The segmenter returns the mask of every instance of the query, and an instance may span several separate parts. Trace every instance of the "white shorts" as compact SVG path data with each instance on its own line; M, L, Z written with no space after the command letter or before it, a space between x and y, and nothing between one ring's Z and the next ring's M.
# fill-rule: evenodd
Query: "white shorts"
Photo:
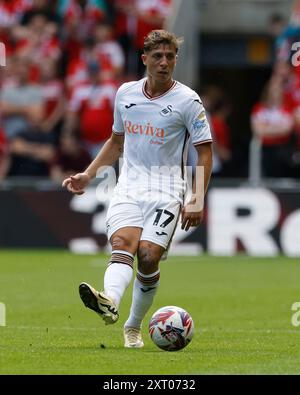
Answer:
M142 228L142 232L140 240L147 240L161 246L166 249L167 249L174 233L179 218L181 205L179 201L172 200L168 202L164 200L162 201L158 201L138 200L127 197L114 196L111 201L107 212L106 221L108 240L119 229L125 227L137 227Z

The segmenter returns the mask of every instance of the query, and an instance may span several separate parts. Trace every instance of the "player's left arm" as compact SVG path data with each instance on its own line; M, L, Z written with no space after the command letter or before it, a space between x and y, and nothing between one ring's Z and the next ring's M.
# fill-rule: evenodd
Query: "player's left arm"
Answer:
M181 228L187 231L191 227L198 226L201 222L203 217L204 199L209 183L212 170L212 141L197 145L195 147L197 151L198 157L197 165L193 182L193 191L191 199L187 203L182 209L182 223Z

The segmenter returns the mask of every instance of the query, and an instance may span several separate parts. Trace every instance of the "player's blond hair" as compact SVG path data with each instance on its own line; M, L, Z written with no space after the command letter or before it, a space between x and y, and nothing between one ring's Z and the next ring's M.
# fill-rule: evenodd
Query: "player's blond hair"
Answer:
M174 46L177 53L181 44L183 43L183 38L181 37L176 37L176 35L172 33L165 30L153 30L145 37L144 44L144 53L147 53L157 48L160 44L164 44L172 46Z

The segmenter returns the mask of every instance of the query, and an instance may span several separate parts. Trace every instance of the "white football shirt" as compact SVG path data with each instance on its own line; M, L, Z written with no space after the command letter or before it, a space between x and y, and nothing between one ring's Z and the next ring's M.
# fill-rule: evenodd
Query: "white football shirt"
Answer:
M197 93L180 82L174 81L170 89L160 96L152 98L145 92L146 77L141 80L125 83L118 89L115 102L113 133L125 136L123 160L123 165L118 183L119 188L126 187L131 189L148 190L155 187L159 190L164 190L182 200L185 187L184 178L189 138L195 146L212 141L210 129L203 105ZM172 191L166 190L171 187Z

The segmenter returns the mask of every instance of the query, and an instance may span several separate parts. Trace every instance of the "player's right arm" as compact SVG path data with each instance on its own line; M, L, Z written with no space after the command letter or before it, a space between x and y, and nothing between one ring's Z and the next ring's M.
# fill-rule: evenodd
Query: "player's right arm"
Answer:
M123 152L124 140L124 135L117 135L112 133L111 137L104 145L101 150L85 171L81 173L78 173L67 178L63 181L62 186L67 188L72 193L80 195L84 193L84 190L90 182L90 181L96 177L98 170L102 167L110 166L114 164L119 158Z
M72 193L80 195L84 193L84 190L91 180L96 177L97 173L101 167L105 167L110 166L117 161L123 152L124 140L124 128L120 108L120 96L127 85L127 82L118 89L115 100L114 117L114 122L112 128L113 132L109 140L104 145L96 157L84 172L69 177L63 181L62 186L67 188Z

